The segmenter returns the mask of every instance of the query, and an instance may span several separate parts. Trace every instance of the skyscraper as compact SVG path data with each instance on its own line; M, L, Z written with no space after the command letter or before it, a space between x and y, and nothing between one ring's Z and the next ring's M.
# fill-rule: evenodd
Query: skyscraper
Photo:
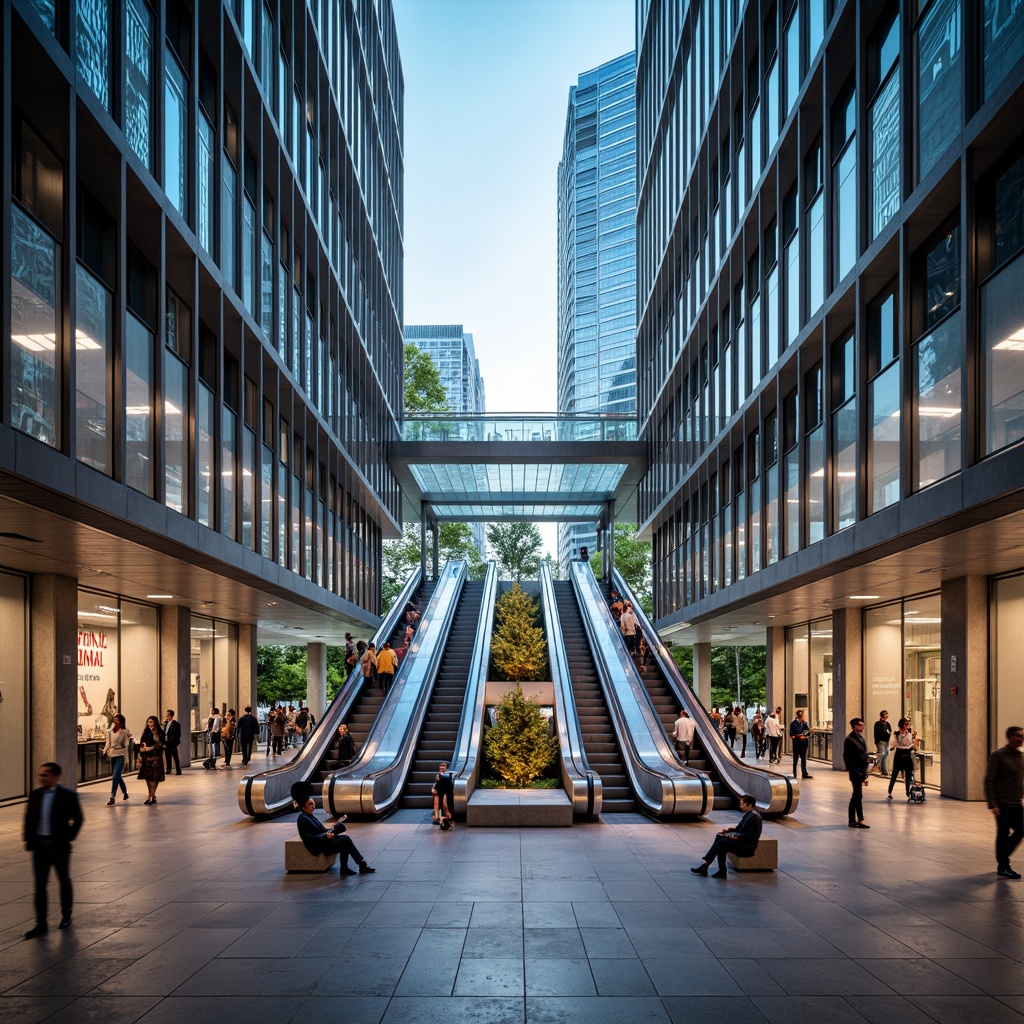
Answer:
M472 334L466 333L461 324L447 325L406 325L404 329L404 339L430 355L437 367L446 390L449 410L459 413L481 413L486 411L484 385L475 351Z
M558 411L564 413L633 413L636 407L636 265L635 242L636 194L636 138L635 53L628 53L579 76L577 85L570 89L562 156L558 171ZM559 526L558 557L563 566L582 544L594 552L598 538L595 522Z

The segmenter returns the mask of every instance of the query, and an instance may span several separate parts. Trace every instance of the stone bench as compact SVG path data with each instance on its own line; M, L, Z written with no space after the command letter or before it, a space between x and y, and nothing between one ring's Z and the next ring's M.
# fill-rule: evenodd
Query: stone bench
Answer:
M304 845L301 838L295 837L286 840L285 847L285 867L287 872L326 872L334 866L337 860L337 854L326 855L322 854L318 855L311 854Z
M727 854L728 860L733 869L739 872L748 871L770 871L778 869L778 843L777 839L761 837L755 852L751 857L739 857L731 853Z

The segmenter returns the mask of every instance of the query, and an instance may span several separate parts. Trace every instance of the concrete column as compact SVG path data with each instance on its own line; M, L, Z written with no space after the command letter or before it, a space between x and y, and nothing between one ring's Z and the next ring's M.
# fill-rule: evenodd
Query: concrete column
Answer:
M832 615L833 635L833 701L832 714L833 726L832 749L832 763L835 770L846 771L842 751L844 740L849 731L849 719L863 716L863 685L862 662L863 640L863 613L861 608L843 608L834 610Z
M988 685L988 585L985 577L961 577L941 582L941 661L940 676L941 788L943 796L966 800L984 800L983 781L988 753L988 726L989 708ZM999 723L999 728L992 738L993 746L1000 746L1005 742L1002 731L1008 723Z
M77 578L51 574L34 574L30 581L30 626L31 648L30 697L31 715L30 748L32 788L39 763L52 760L62 767L64 785L74 788L77 784L78 768L77 724L78 720L78 632L78 582Z
M186 767L191 761L191 733L193 725L191 685L191 609L179 606L165 606L160 609L160 653L161 709L174 709L182 730L182 742L178 752L181 766Z
M327 663L326 658L326 643L307 643L307 680L306 703L316 722L321 722L327 705L326 678Z
M777 707L782 705L784 717L787 711L787 698L785 692L785 629L781 627L766 627L766 707L769 714ZM787 731L788 721L783 723L783 732Z
M238 642L238 703L237 712L239 716L243 713L242 709L247 705L256 708L257 704L257 628L255 624L239 624L237 628Z
M710 709L711 703L711 643L696 643L693 649L693 678L691 685L705 709Z
M427 576L426 529L427 531L427 517L426 504L421 501L420 520L420 542L421 554L420 558L421 578L425 580Z

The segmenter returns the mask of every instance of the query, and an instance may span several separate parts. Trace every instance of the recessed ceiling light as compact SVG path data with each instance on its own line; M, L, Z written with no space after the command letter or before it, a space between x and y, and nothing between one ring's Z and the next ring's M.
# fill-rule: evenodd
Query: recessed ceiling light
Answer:
M174 595L172 594L147 594L146 597L148 599L173 599Z
M868 595L863 594L859 595L849 595L850 600L874 600L879 599L879 595Z

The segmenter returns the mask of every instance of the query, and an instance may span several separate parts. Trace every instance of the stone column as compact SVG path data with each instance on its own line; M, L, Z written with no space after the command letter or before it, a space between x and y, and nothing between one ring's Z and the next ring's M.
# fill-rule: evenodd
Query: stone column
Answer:
M239 624L237 628L238 642L238 703L237 712L239 716L244 713L242 709L248 705L255 709L257 705L257 628L255 624Z
M711 703L711 643L696 643L693 649L693 678L691 685L703 706L710 711Z
M772 713L776 707L783 706L783 717L786 713L787 698L785 691L785 629L781 627L766 627L766 703L767 713ZM783 732L787 732L788 722L782 722Z
M941 795L964 800L984 800L983 781L988 753L988 724L989 708L988 685L988 585L985 577L961 577L941 582L941 656L940 679ZM993 746L1004 745L1003 731L1010 722L1000 722L992 741Z
M327 705L326 682L326 643L307 643L307 665L306 676L307 680L306 703L316 722L319 723L323 717Z
M78 578L49 574L34 574L30 581L30 628L31 646L30 697L31 715L30 748L32 788L36 785L35 778L39 763L50 761L58 762L63 772L63 783L74 789L78 778L78 749L76 728L78 721Z
M191 761L191 733L193 725L191 683L191 609L179 606L165 606L160 609L160 653L161 709L173 709L181 726L182 740L179 750L179 762L185 768Z
M842 753L843 743L850 730L849 719L863 715L863 681L862 662L863 640L863 613L861 607L834 609L832 616L833 636L833 708L832 765L835 770L846 771ZM867 723L866 730L870 750L873 745L868 729L873 723Z
M439 578L439 526L436 520L432 518L431 523L432 528L431 532L432 536L432 551L431 555L432 575L435 580Z

